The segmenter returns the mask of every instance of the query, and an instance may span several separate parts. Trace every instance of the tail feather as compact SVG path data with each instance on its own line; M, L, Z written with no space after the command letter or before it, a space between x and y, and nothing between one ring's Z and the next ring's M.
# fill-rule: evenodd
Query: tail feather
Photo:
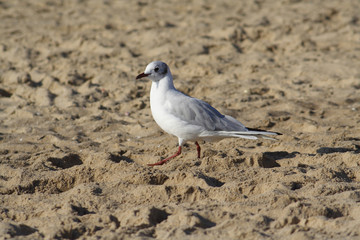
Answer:
M271 136L278 135L283 135L281 134L276 132L272 132L259 130L255 130L249 129L249 131L214 131L203 134L204 137L210 136L208 137L221 137L225 138L232 137L248 139L253 139L253 140L261 138L264 139L272 140L276 140L276 139L269 136L270 134Z
M266 132L264 133L272 133L278 135L283 135L281 133L277 132L268 131L260 129L250 128L246 128L250 131L254 131L262 133Z
M216 132L222 135L223 134L228 134L245 135L282 135L280 134L275 132L263 131L218 131Z
M276 139L265 135L257 134L236 134L226 133L222 133L219 135L217 136L226 137L233 137L237 138L252 139L252 140L259 139L276 140Z

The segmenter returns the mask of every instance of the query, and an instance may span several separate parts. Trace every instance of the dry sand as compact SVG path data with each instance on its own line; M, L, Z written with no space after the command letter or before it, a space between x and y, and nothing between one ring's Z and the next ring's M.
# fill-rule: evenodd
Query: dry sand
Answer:
M99 239L360 239L360 27L360 1L303 1L299 0L259 1L94 1L40 1L8 0L0 3L0 238L37 239L44 238ZM197 160L195 144L188 144L181 156L160 167L146 166L177 151L177 138L162 132L153 120L149 107L149 92L151 83L147 80L135 81L135 77L154 59L169 63L175 78L175 85L185 93L207 101L222 112L234 116L247 126L282 132L279 141L228 139L215 143L202 143L203 157Z

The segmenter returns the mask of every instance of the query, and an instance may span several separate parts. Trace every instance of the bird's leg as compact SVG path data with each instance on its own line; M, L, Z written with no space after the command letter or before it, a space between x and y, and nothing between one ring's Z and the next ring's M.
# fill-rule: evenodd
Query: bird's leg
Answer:
M195 143L197 148L198 158L200 158L200 154L201 150L200 146L197 141Z
M158 162L152 164L148 164L148 166L152 166L161 165L165 163L169 160L181 154L181 146L179 146L178 151L173 155L165 159Z

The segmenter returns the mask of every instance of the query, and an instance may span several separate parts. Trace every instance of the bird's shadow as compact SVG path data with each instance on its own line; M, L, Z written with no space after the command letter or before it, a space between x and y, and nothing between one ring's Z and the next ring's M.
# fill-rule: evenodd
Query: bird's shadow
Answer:
M263 153L261 158L258 161L259 166L265 168L271 168L278 167L282 166L276 161L283 159L290 159L296 157L296 155L300 154L300 152L292 152L290 153L286 151L278 151L274 152L265 152Z
M354 148L334 147L321 147L316 150L316 154L314 154L295 152L280 151L272 152L264 152L260 158L259 157L258 162L259 166L266 168L271 168L278 167L282 166L277 162L280 160L285 159L289 159L294 158L298 155L316 156L318 154L322 155L326 154L339 153L352 152L356 154L360 154L360 145L354 145Z
M359 154L360 152L360 145L354 145L355 148L351 148L337 147L321 147L315 151L317 152L317 153L322 155L323 154L339 153L352 152L356 154Z

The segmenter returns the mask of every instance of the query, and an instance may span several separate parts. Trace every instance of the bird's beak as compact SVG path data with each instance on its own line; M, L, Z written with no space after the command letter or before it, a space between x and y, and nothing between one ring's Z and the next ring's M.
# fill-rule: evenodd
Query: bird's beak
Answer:
M135 78L138 79L149 76L151 74L140 73L142 74L140 74Z

